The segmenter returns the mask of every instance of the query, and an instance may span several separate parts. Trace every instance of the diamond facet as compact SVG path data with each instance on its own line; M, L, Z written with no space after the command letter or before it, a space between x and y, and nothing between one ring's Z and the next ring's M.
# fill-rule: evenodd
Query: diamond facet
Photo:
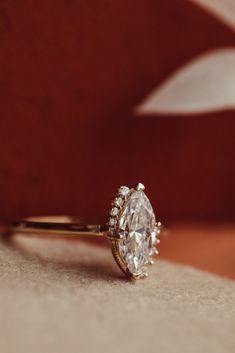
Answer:
M126 266L132 275L137 276L143 276L146 272L145 266L149 263L151 254L153 253L153 245L156 234L156 219L151 205L145 193L141 190L133 190L128 197L127 201L123 208L118 221L118 232L122 237L118 244L119 252Z

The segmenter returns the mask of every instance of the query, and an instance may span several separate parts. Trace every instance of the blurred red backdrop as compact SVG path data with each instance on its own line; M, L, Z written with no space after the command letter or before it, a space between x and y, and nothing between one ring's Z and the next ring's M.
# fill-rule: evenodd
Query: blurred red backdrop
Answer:
M195 56L209 49L235 44L235 33L203 10L187 1L126 1L124 6L121 1L61 1L43 0L39 2L8 0L0 3L0 95L1 99L0 110L0 217L4 219L30 215L71 213L95 220L106 218L106 211L118 185L140 182L145 184L159 218L170 221L179 220L232 220L235 215L235 162L235 127L234 110L185 118L174 116L135 117L132 110L148 92L155 87L175 69Z

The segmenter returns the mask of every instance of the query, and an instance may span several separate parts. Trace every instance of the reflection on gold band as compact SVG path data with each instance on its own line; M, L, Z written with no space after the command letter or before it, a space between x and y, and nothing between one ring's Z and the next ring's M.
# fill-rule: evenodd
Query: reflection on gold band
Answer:
M76 218L64 216L57 216L55 217L40 217L30 218L23 220L13 222L9 224L8 229L9 233L18 233L29 234L39 236L48 236L63 237L92 236L105 236L108 230L107 226L101 225L96 225L80 224L78 219Z

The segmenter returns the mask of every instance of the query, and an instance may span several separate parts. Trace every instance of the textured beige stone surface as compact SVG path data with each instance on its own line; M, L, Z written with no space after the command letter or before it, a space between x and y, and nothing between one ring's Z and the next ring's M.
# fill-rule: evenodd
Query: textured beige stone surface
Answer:
M109 250L80 242L71 242L62 240L30 239L18 236L13 243L0 242L0 353L19 353L106 352L131 352L192 353L196 352L235 353L235 282L188 267L158 260L150 271L150 275L148 279L132 283L125 280L113 261Z

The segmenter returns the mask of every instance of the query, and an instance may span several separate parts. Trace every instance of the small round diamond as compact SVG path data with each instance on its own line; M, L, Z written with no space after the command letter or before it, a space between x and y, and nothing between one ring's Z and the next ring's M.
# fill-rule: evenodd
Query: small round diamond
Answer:
M156 229L156 238L161 232L161 226L158 226Z
M109 223L110 226L113 227L115 226L117 222L116 218L110 218Z
M120 207L121 207L123 203L123 199L121 197L117 197L114 201L115 206Z
M114 217L117 216L119 211L117 207L115 207L111 209L110 214L110 215Z
M119 194L124 197L127 196L128 192L129 194L130 189L126 186L121 186L119 189Z
M156 248L154 247L152 247L149 254L150 257L153 256L157 255L158 252Z

